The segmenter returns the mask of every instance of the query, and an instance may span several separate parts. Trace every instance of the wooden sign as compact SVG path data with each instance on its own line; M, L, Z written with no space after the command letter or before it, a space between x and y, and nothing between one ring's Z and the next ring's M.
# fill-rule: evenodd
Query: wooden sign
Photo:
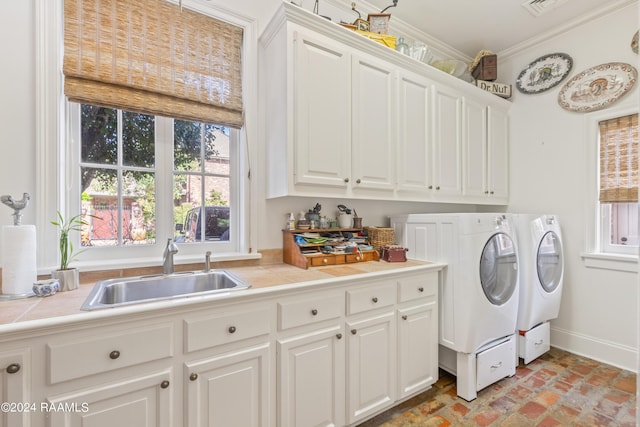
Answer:
M499 83L497 82L480 80L476 80L476 86L484 90L504 98L510 98L512 94L512 86L508 84Z

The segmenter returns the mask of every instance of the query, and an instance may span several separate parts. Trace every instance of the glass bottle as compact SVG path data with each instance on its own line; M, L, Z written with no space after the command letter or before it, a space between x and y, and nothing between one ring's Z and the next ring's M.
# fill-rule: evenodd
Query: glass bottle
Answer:
M397 51L405 55L409 55L409 47L407 43L405 41L404 37L399 37L397 42L396 45L396 51Z

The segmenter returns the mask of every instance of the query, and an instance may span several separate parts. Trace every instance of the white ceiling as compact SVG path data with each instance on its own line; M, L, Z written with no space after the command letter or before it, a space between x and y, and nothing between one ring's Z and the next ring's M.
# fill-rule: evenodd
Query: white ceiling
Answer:
M389 8L386 12L399 19L446 44L471 58L484 49L498 54L529 40L540 37L545 34L559 32L585 20L638 0L530 0L526 1L545 5L545 12L536 18L521 5L526 0L398 0L397 7ZM393 0L365 0L380 10L392 4Z

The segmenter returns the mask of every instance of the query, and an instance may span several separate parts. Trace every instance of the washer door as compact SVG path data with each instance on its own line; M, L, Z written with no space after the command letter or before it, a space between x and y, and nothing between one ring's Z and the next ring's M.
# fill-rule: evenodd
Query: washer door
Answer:
M563 263L562 246L558 235L552 231L548 231L542 238L538 247L537 254L537 271L539 280L543 289L549 293L554 291L561 283L563 272Z
M515 291L518 279L517 258L513 241L506 233L496 233L488 240L483 249L480 261L480 278L483 291L488 300L495 305L501 305L507 302L511 297Z

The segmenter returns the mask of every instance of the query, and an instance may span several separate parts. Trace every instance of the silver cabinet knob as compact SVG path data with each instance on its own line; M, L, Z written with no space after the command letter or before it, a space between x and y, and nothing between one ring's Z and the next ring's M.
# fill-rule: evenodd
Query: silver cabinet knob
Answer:
M119 358L120 356L120 352L121 351L115 350L111 352L110 353L109 355L110 359L115 360Z

